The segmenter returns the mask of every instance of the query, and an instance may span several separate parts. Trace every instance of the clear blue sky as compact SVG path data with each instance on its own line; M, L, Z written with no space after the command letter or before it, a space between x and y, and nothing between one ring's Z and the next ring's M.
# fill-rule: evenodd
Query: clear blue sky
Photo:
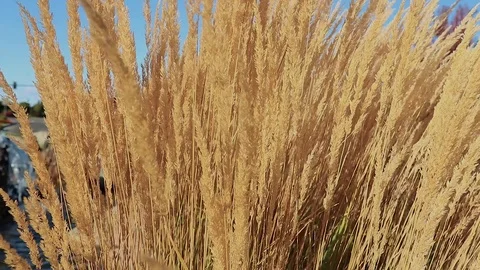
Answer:
M16 81L18 84L31 85L35 79L34 72L30 64L30 56L18 7L15 0L0 0L0 68L10 82ZM131 21L131 25L134 33L137 47L138 60L143 59L146 51L144 39L144 31L145 25L143 17L143 0L125 0L129 9ZM66 0L51 0L51 8L54 18L54 23L57 28L57 37L67 62L70 61L68 52L67 31ZM32 104L38 101L39 97L35 88L31 86L23 86L18 88L16 92L20 101L26 101ZM186 20L184 0L179 0L179 6L181 29L181 37L186 36ZM35 0L17 0L21 3L37 18L39 14ZM479 0L462 0L461 3L473 7ZM451 5L455 0L440 0L440 5ZM152 0L152 7L155 7L157 0Z

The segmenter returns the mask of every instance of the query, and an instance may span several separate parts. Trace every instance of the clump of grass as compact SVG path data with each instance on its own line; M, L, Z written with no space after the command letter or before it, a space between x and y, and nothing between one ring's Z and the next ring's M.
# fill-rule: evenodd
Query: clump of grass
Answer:
M176 0L163 1L153 19L149 0L144 5L148 53L138 73L133 35L125 1L68 0L68 34L73 72L69 72L58 45L48 0L39 0L40 20L36 21L24 7L20 6L37 84L43 102L60 179L54 182L28 123L28 118L2 74L0 82L21 125L24 143L39 178L29 184L31 190L38 188L26 202L28 220L15 210L17 222L28 222L43 238L40 245L47 261L56 269L153 269L170 267L184 269L475 269L479 263L480 196L478 183L480 88L480 48L470 42L478 32L479 16L472 10L455 30L432 42L442 20L434 16L438 1L412 1L409 7L393 13L391 1L353 1L345 12L331 1L188 0L188 33L184 46L180 47ZM25 262L0 240L1 247L7 249L9 264L23 268ZM96 185L101 168L106 179L106 193L103 197ZM88 18L88 26L80 25L80 4ZM68 203L68 218L64 219L63 200ZM51 214L53 227L48 224L45 209ZM453 54L450 50L461 39Z

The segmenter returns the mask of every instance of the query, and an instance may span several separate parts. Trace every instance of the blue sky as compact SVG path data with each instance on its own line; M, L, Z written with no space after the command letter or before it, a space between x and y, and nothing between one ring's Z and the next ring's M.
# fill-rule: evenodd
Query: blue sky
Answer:
M22 86L15 90L20 101L26 101L32 104L39 100L39 96L36 90L32 85L35 78L34 72L30 64L30 56L18 7L15 0L1 0L0 9L0 68L10 83L16 82ZM143 17L143 0L125 0L129 9L131 21L131 25L135 36L138 60L143 59L146 51L144 39L144 31L145 25ZM66 61L70 61L68 53L67 32L67 20L65 0L51 0L51 8L54 18L54 23L57 28L57 39L64 54ZM181 25L181 37L186 36L186 21L184 0L179 0L179 17ZM17 0L22 4L31 12L33 16L38 18L39 14L35 0ZM473 7L479 0L461 0L461 3ZM455 0L440 0L440 5L451 5ZM152 7L155 7L157 0L152 0Z

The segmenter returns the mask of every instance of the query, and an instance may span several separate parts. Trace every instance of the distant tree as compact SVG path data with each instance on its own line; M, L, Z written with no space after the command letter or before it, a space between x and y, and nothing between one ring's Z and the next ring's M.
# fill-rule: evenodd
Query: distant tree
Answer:
M471 9L465 5L460 5L455 11L454 15L452 20L448 20L452 10L448 6L443 6L439 9L438 13L443 22L440 25L436 30L436 36L438 37L446 32L446 34L450 34L454 32L460 25L463 19L467 16ZM452 47L449 52L449 54L455 51L462 41L462 37L465 30L464 29L460 29L461 36L458 40Z
M456 11L456 12L452 21L451 24L454 29L458 27L460 25L462 21L468 14L471 10L472 9L465 5L461 5Z
M25 108L28 114L30 114L31 108L30 104L27 102L21 102L19 105Z
M451 33L455 31L460 25L462 21L468 14L471 10L472 9L465 5L460 5L455 11L453 18L450 21L449 17L452 13L451 14L452 10L447 6L442 6L438 11L438 15L442 20L442 22L436 31L436 35L438 36L442 34L446 31L449 31L446 33ZM450 27L448 30L446 29Z
M38 117L44 117L45 115L44 107L42 102L37 102L31 109L31 116Z
M450 14L450 8L444 5L445 6L441 6L437 12L438 16L440 20L440 24L436 30L435 34L437 37L444 33L447 29L448 28L450 23L448 17Z

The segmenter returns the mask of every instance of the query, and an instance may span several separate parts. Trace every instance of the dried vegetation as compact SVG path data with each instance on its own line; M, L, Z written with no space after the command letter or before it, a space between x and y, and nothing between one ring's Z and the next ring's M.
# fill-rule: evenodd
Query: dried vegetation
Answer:
M469 269L480 269L480 188L477 168L480 150L480 74L480 47L470 42L479 31L479 16L472 9L457 29L432 42L442 21L434 15L439 1L412 1L409 7L393 13L392 3L384 0L356 1L345 11L333 1L188 0L188 33L184 46L180 46L177 0L165 0L153 12L148 0L145 5L147 55L139 70L126 2L110 0L68 0L68 34L72 66L70 72L59 49L48 0L38 0L41 17L37 20L21 7L38 89L43 101L58 171L47 168L24 113L2 74L0 82L22 126L23 145L32 160L39 178L28 186L39 189L26 200L26 216L11 201L7 202L22 230L29 224L44 238L38 247L27 229L21 232L30 248L31 262L38 268L44 259L56 269ZM0 247L7 250L8 262L23 270L28 263L2 240ZM106 196L102 195L96 184L102 167L106 181ZM87 13L88 26L80 26L79 8ZM62 201L69 202L68 219L64 219ZM53 228L47 222L46 209L51 214Z

